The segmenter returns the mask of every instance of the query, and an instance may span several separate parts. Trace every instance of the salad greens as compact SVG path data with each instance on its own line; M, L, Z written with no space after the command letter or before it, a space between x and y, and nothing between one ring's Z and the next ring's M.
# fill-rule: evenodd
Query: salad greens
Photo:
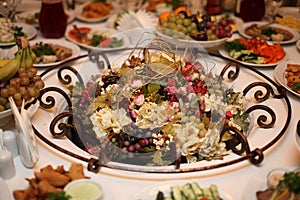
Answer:
M270 27L269 28L263 29L261 31L262 34L267 36L270 37L274 34L277 34L277 31L276 31Z
M288 188L289 190L290 191L295 194L300 194L300 172L298 171L294 171L290 172L286 172L283 177L283 179L279 182L278 187L279 188Z
M66 194L64 191L59 191L61 192L53 193L49 193L47 194L47 198L50 200L67 200L71 199L71 196Z
M23 27L14 26L10 28L14 31L14 38L21 37L21 36L25 36L26 37L25 33L22 31Z
M43 55L56 55L56 52L55 51L50 45L46 43L47 44L43 44L41 41L40 43L34 44L38 47L32 49L32 50L38 58L39 57Z
M233 50L234 50L238 51L245 50L248 48L238 40L234 40L231 42L229 42L225 44L225 49L229 52Z

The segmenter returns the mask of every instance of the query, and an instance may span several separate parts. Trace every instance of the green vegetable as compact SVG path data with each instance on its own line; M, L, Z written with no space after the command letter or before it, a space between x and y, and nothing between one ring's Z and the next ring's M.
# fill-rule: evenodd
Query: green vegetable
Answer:
M48 200L70 200L71 198L71 196L66 194L64 191L59 191L61 192L53 193L48 193L47 196Z
M261 31L262 34L267 36L270 37L272 36L270 35L277 34L277 31L276 31L270 27L269 28L263 29Z
M292 90L296 91L300 90L300 82L295 84L294 85L293 87Z
M98 46L100 42L102 39L106 39L107 37L103 35L93 35L92 40L92 46Z
M14 31L14 38L21 37L21 36L25 36L26 37L25 33L22 31L23 27L14 26L10 28Z
M298 171L294 171L292 172L286 172L283 177L283 178L279 183L277 187L280 189L281 188L288 188L289 190L290 191L295 194L300 194L300 172Z
M156 197L156 200L164 200L165 199L164 196L163 192L159 191Z
M56 53L54 49L48 44L46 44L48 43L44 44L42 42L34 44L38 47L32 49L32 50L38 58L39 57L43 55L56 55Z
M233 40L235 41L227 42L225 45L225 49L229 52L233 50L238 51L244 50L248 48L238 40Z

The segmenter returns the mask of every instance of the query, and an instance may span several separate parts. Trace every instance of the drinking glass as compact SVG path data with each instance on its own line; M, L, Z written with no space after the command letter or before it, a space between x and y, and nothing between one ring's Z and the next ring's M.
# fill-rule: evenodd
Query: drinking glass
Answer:
M15 21L15 17L16 9L17 5L21 3L21 0L0 0L0 13L5 19L9 19L13 21Z
M276 16L278 13L279 9L282 5L283 4L283 0L267 0L266 5L266 16L269 21L272 22L274 21Z

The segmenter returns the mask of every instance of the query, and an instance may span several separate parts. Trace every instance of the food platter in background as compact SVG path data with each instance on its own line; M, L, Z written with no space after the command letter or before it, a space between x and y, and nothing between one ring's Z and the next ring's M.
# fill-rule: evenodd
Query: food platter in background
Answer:
M280 41L279 41L280 44L288 44L295 43L298 39L299 41L300 37L299 33L295 30L291 28L277 24L268 25L268 24L268 22L263 22L259 21L255 22L249 22L243 23L238 26L238 33L242 36L249 39L253 37L247 33L246 34L246 29L252 26L257 25L258 28L254 28L257 29L261 29L259 28L265 25L267 25L268 28L269 27L283 31L283 34L286 34L290 36L290 38L286 40ZM267 40L270 42L274 43L278 43L278 42L278 41Z
M198 185L199 187L204 188L207 190L209 190L210 185L206 183L199 183L198 181L194 180L175 180L171 181L164 181L158 184L154 184L144 188L139 191L132 196L131 195L130 199L147 200L155 200L159 191L163 193L165 198L170 197L171 195L171 187L176 186L182 187L184 185L188 183L194 183ZM219 196L224 200L233 200L233 198L220 187L216 185ZM202 198L205 199L207 198Z
M16 23L15 25L18 27L22 27L22 32L24 32L26 36L27 39L30 40L34 38L37 34L37 31L35 27L34 26L23 23ZM13 42L0 42L0 47L3 47L15 45L15 41Z
M94 50L92 49L100 50L104 50L104 51L121 49L129 46L130 45L130 41L128 37L123 33L119 33L114 30L110 29L100 30L94 28L90 26L79 26L81 27L68 26L66 31L65 36L68 40L80 46L89 50ZM92 42L94 34L95 35L105 37L109 39L115 38L116 42L112 47L111 45L106 47L98 45L93 47ZM119 43L117 45L117 42L121 42Z
M300 94L295 91L294 91L288 86L286 77L285 76L288 63L292 63L294 64L296 63L300 65L300 61L296 62L296 61L294 62L289 60L289 61L282 62L276 66L276 68L274 70L274 77L277 82L282 86L286 88L288 91L292 93L298 97L300 97Z
M289 27L295 30L300 31L300 19L299 8L295 7L281 7L278 12L279 16L275 18L276 22L284 26Z
M42 39L40 40L34 40L30 41L31 46L32 46L38 43L49 44L58 45L59 48L62 52L65 48L66 49L71 52L70 56L67 57L63 59L54 61L54 62L45 63L41 62L40 63L36 63L32 66L37 67L47 67L61 64L61 63L66 61L72 58L79 56L81 52L80 47L75 44L71 42L61 39ZM7 56L9 59L14 57L14 56L17 51L17 46L13 46L15 47L10 48L7 53Z
M40 10L38 9L34 9L36 10L30 10L23 12L18 15L20 21L27 24L33 25L38 28L39 26L39 16ZM67 23L71 23L75 18L75 12L72 10L65 10L65 13L67 17Z
M6 55L5 54L4 50L0 48L0 59L4 59Z
M75 17L79 20L85 22L100 22L106 20L110 17L113 12L113 8L112 4L109 4L101 2L95 2L93 3L88 3L80 5L75 8Z

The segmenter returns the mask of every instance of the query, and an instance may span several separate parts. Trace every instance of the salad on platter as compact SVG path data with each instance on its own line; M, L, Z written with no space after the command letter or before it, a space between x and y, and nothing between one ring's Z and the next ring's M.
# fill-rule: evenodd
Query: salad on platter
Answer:
M26 34L22 31L23 28L15 24L15 23L8 19L0 18L0 43L8 43L15 42L16 38L19 37L23 36L26 37Z
M279 43L275 44L270 44L264 40L262 40L258 38L246 39L242 38L238 38L233 40L225 43L225 50L226 50L230 58L239 61L246 63L260 64L267 65L271 65L276 63L284 58L286 54L284 50L280 44Z
M295 200L300 199L300 173L299 169L297 170L283 170L275 169L277 170L273 170L268 174L267 181L267 189L257 191L256 194L257 200L267 200L284 199Z
M76 104L72 109L74 113L74 125L86 151L96 156L102 153L101 148L105 148L105 152L109 152L107 156L110 160L122 163L153 166L163 166L172 164L176 160L180 159L182 163L192 163L204 160L220 159L231 153L226 147L225 142L233 137L231 131L227 131L220 137L223 127L233 127L246 134L250 128L249 114L245 112L246 108L246 101L242 92L237 92L222 83L222 78L216 75L203 62L190 55L183 56L173 50L161 48L159 50L146 47L142 50L135 49L130 53L121 59L121 63L114 67L103 71L102 75L94 75L86 85L77 84L71 88L72 97Z

